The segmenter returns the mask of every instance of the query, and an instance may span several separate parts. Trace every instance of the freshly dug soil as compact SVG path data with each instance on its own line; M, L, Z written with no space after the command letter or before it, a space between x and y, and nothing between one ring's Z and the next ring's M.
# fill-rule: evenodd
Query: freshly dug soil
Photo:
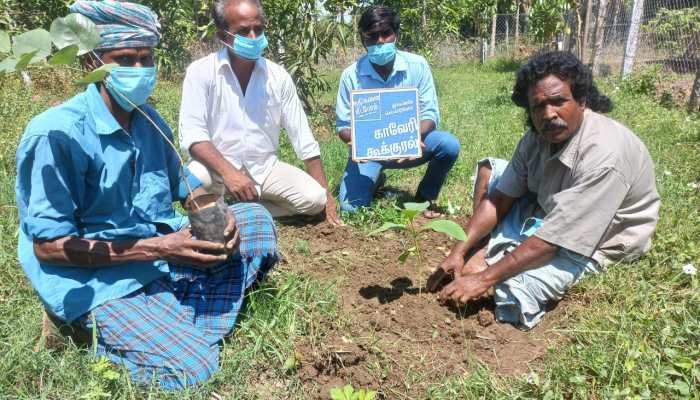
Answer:
M323 281L338 281L339 321L328 321L327 333L322 339L310 338L298 345L297 350L302 356L302 365L297 371L310 398L328 398L329 389L351 383L357 388L372 388L385 398L424 397L425 389L440 382L447 377L469 374L480 360L498 374L522 374L537 368L539 359L546 353L548 347L562 339L560 335L551 330L565 318L566 300L548 313L541 324L530 332L523 332L511 326L494 321L492 301L487 299L462 307L437 303L436 295L421 291L430 272L419 270L415 257L410 257L404 265L396 260L408 238L401 232L387 232L382 236L370 238L353 228L333 228L323 225L280 226L280 244L285 260L284 268L308 273ZM453 243L443 235L432 232L424 235L423 246L429 268L435 267L448 252Z

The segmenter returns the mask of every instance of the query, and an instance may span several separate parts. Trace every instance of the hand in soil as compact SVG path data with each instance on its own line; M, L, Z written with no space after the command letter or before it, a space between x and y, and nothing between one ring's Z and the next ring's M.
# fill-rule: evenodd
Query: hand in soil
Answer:
M200 269L206 269L220 263L228 258L224 244L193 239L190 228L188 227L177 232L161 237L158 242L157 247L159 258L174 264L186 266L191 266ZM238 230L234 230L236 235Z
M240 236L239 231L236 224L235 218L233 214L230 209L227 209L228 223L224 231L224 235L226 243L225 248L226 253L230 255L237 250L240 243Z
M332 196L327 196L327 200L325 210L326 217L326 221L335 227L346 226L337 214L335 201Z
M427 282L426 286L427 292L436 292L440 287L448 282L454 276L456 271L460 271L464 264L462 257L457 257L450 255L440 263L435 272L432 273Z
M471 274L457 278L443 289L438 296L439 301L443 302L451 299L460 303L466 303L470 300L478 298L487 292L491 285L482 279L482 274Z
M253 181L243 173L236 171L224 177L223 178L224 184L229 194L238 202L245 202L254 201L259 197Z
M426 285L426 290L431 293L435 292L450 281L453 278L452 274L439 267L429 276Z

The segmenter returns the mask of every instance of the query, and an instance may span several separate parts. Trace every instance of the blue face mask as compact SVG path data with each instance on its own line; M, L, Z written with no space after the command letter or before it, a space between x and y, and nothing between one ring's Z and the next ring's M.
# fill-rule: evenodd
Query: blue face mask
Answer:
M127 67L119 66L113 68L105 80L106 87L108 91L119 105L123 109L130 112L137 106L143 105L152 93L156 83L156 67Z
M382 66L388 64L395 59L396 53L396 49L395 42L389 42L391 43L380 44L369 46L367 47L367 51L370 62L376 65Z
M233 51L233 53L242 58L249 60L256 60L261 57L262 53L268 46L268 41L264 33L254 39L249 38L238 34L233 34L229 32L225 32L234 37L233 46L232 46L227 43L222 41L223 44Z

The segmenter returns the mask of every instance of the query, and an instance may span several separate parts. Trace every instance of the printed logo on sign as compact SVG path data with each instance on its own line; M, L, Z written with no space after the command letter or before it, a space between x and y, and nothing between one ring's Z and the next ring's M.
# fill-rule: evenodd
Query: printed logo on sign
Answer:
M356 121L376 121L381 120L381 94L369 94L364 96L356 96L354 104L354 116Z

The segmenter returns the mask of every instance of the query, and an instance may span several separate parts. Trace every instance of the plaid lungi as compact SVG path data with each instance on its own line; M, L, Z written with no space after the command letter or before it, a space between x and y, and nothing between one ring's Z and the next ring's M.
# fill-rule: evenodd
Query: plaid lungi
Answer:
M129 370L132 381L143 383L155 382L167 389L178 389L207 380L218 368L219 344L223 337L232 331L241 307L245 292L255 281L264 277L278 260L274 223L268 212L259 204L244 203L230 206L236 218L241 240L239 251L224 263L206 271L197 270L190 267L170 265L170 274L146 285L130 295L104 303L74 322L90 332L95 326L97 337L96 349L98 356L105 356L118 365L123 365Z

